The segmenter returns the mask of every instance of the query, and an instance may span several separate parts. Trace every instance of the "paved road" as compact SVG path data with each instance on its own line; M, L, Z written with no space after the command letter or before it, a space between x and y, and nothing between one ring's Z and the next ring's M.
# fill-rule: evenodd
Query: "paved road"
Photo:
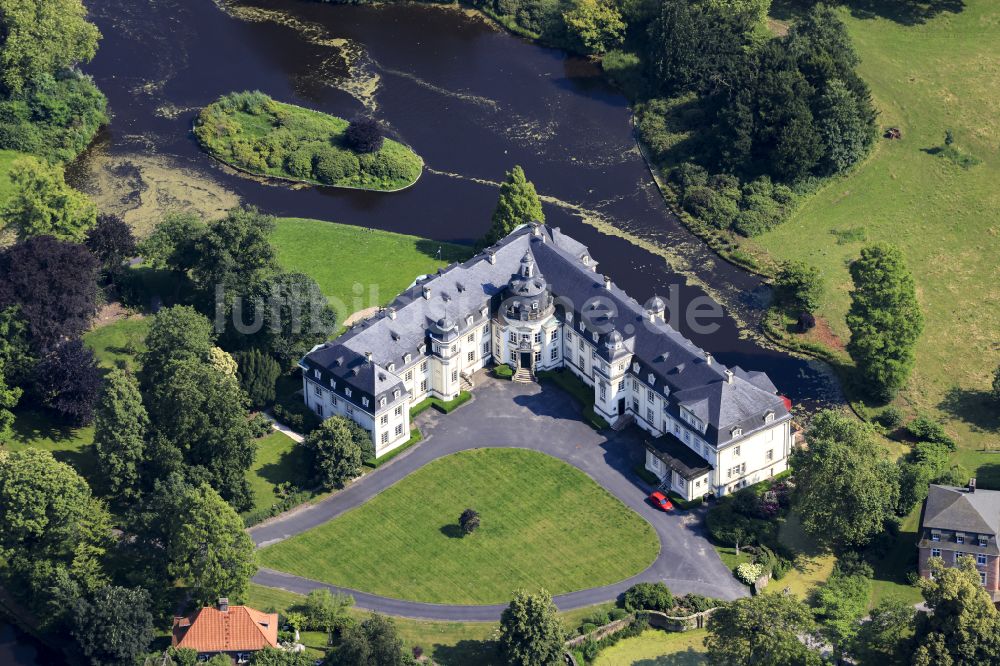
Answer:
M704 535L699 517L693 513L663 514L646 502L647 486L631 470L645 456L640 436L631 429L609 435L595 432L580 419L580 408L567 394L556 388L479 378L474 400L448 416L429 409L415 420L426 440L329 498L278 517L249 530L258 547L273 544L324 523L361 504L429 462L457 451L483 447L507 447L528 448L544 452L579 468L652 524L662 544L658 558L646 570L620 583L554 596L554 602L562 611L612 600L639 581L663 581L675 594L696 593L729 600L749 594L722 563ZM354 595L357 606L396 616L453 621L497 621L505 605L440 605L393 599L335 586L268 569L260 569L253 582L304 594L321 587Z

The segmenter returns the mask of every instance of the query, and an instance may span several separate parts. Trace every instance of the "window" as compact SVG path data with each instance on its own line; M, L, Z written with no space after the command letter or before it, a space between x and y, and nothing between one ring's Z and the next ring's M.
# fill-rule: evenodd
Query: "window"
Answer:
M514 351L511 351L510 354L510 361L512 362L516 362L517 359L516 354Z
M638 381L634 379L632 381L632 390L634 391L638 391L639 389Z
M647 401L649 402L653 402L654 400L654 391L651 389L647 389Z
M939 548L932 548L931 551L931 557L940 557L941 555L941 549Z
M573 334L571 331L567 331L567 335L566 338L568 342L572 342L573 338Z
M408 364L411 362L412 356L412 355L408 353L404 355L404 364Z
M354 409L352 405L347 405L346 410L346 414L349 416L353 416L354 413Z
M981 583L981 584L984 588L987 584L987 576L986 572L979 572Z
M350 388L346 387L345 386L344 392L345 396L350 397L352 396L352 391Z
M582 337L581 337L578 342L578 347L581 352L585 350L584 341Z
M773 449L769 449L766 453L766 461L772 461L773 459Z
M592 332L592 338L594 343L597 343L599 338L599 334L596 332Z
M558 356L558 349L557 347L553 347L550 352L550 359L552 360L556 360Z
M534 334L534 342L537 343L541 343L542 341L542 333L539 331Z
M388 432L383 432L381 435L381 443L384 444L388 443L388 439L389 437Z
M485 356L489 355L490 351L490 345L489 341L485 341L487 342L484 342L482 348L482 352L483 356Z
M469 334L467 338L467 341L471 343L474 342L475 338L475 335L473 334Z
M483 330L483 334L484 336L488 336L490 331L490 327L488 323L484 326ZM484 308L483 314L484 318L486 316L486 312Z
M426 392L427 388L427 382L426 380L422 380L420 386L420 391L421 393Z
M774 418L774 413L772 412L767 412L764 419L765 423L769 424L769 423L773 422Z
M323 390L320 386L316 385L315 387L314 385L314 394L317 396L322 397L323 395Z
M624 391L625 389L625 381L621 379L618 383L618 391Z
M393 391L393 396L394 400L399 399L401 395L401 390L397 389Z
M321 405L316 405L315 410L316 414L321 417L323 416L323 406Z
M932 532L931 537L931 541L935 542L939 542L940 540L940 533L936 532Z
M333 406L335 407L339 404L338 401L337 397L333 395L331 395L331 401Z
M314 369L313 372L315 378L320 378L320 372L318 369Z
M363 397L362 399L362 403L364 407L368 407L369 405L369 400L367 397Z
M742 436L742 429L740 428L734 428L731 433L731 436L734 438Z
M402 406L400 405L395 408L394 413L395 416L401 416L402 414Z
M606 385L602 383L601 382L600 389L600 397L601 401L606 400Z
M401 424L397 424L395 428L395 434L396 436L400 436L402 434L403 430L403 425Z
M538 309L538 302L536 301L532 301L531 305L531 309L537 311Z
M388 371L393 372L395 371L395 364L393 363L389 363L387 367Z
M646 411L646 419L650 424L654 424L654 418L653 411L651 408L647 408Z
M983 566L987 564L987 556L984 554L977 554L976 557L976 561L977 565Z
M427 370L427 363L425 360L421 365L420 369L421 369L422 372L426 372Z
M409 382L412 381L412 375L413 375L412 371L408 371L405 376L405 381Z
M983 547L985 548L988 544L988 537L981 535L978 538L978 543L979 547Z
M690 444L691 442L691 436L689 431L685 430L683 434L683 438L685 442L686 443Z
M559 335L559 330L558 328L551 330L550 336L550 340L553 341L557 339Z
M541 356L542 356L540 351L536 351L534 354L534 359L536 363L537 363L541 361Z
M380 420L380 424L384 426L388 424L388 415L383 415Z
M741 448L740 446L736 446L735 448L734 446L734 456L739 456L741 453Z
M386 399L387 398L383 397L379 399L379 407L381 408L386 406Z
M527 342L531 340L531 335L528 333L522 333L521 335L521 339L523 342Z
M454 382L458 380L458 373L457 369L452 371L451 380Z
M467 361L472 363L475 359L475 353L474 351L470 351L467 355Z
M331 389L336 389L336 382L332 379L331 380L330 378L329 383Z
M965 542L964 534L956 534L955 539L956 543L959 544L964 544Z
M727 471L727 479L731 478L732 476L733 470L732 468L728 468Z

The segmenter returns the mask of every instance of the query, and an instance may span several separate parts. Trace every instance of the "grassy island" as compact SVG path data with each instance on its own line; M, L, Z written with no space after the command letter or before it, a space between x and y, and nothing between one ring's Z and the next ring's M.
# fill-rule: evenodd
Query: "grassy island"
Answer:
M278 102L261 92L238 92L226 95L204 108L195 120L194 133L202 148L215 158L235 168L260 176L281 178L305 183L380 191L393 191L410 186L419 178L423 164L421 158L408 147L396 141L381 138L360 150L348 140L349 121L294 105Z

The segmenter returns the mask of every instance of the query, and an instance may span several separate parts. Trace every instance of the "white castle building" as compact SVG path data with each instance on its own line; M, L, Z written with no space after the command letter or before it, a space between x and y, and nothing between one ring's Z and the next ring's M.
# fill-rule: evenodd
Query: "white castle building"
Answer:
M492 363L510 365L519 380L532 381L537 371L565 368L594 389L594 411L615 426L631 421L650 434L646 444L645 467L686 500L712 493L720 496L785 471L792 441L790 405L764 373L724 367L666 323L664 302L655 296L643 307L599 272L586 247L552 227L528 224L472 258L419 280L384 310L330 342L312 349L300 362L306 404L320 416L346 415L371 433L378 457L410 440L410 407L432 396L449 401L471 386L470 375Z

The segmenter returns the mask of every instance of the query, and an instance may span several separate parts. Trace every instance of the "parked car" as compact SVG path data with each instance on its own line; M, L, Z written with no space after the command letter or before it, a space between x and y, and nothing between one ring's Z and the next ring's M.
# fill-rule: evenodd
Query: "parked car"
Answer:
M672 503L661 491L655 491L649 495L649 500L658 508L664 511L670 511L674 508Z

